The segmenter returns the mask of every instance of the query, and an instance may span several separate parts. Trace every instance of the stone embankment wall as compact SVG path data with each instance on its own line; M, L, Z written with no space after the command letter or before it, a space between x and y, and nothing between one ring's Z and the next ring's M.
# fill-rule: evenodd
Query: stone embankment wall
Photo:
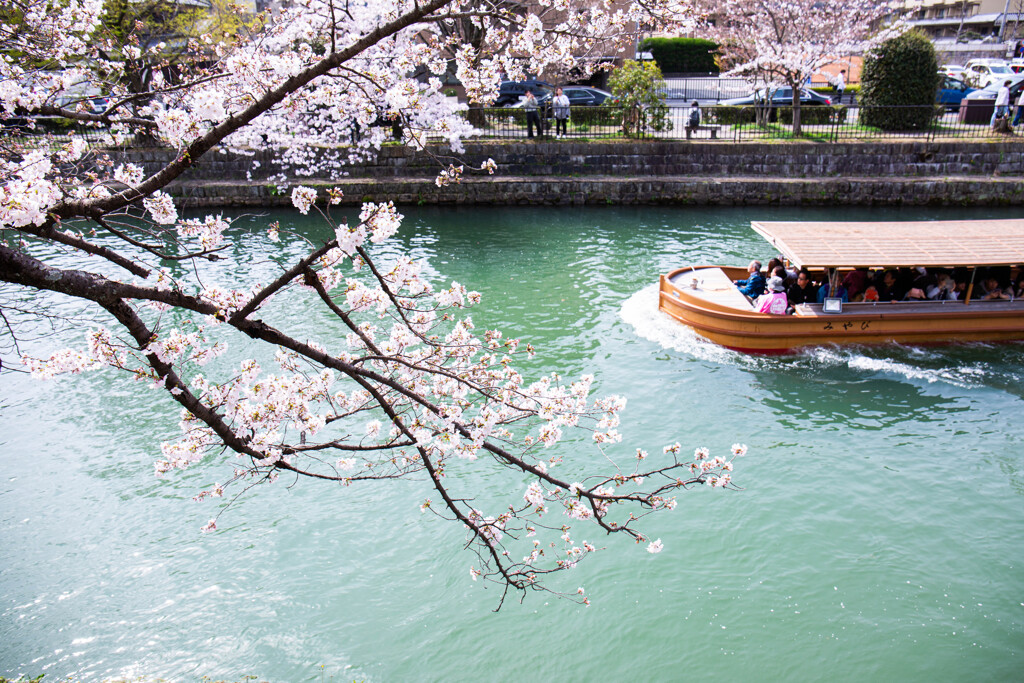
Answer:
M386 146L374 162L346 167L347 176L336 180L296 177L291 184L343 188L347 202L392 200L401 203L548 204L629 203L760 204L946 204L969 205L1024 204L1024 143L1014 140L1002 142L768 143L695 142L537 142L468 144L463 159L467 169L493 157L499 168L495 176L467 172L461 184L440 188L433 183L442 161L450 162L450 151L439 149L420 154L402 146ZM287 173L266 150L249 156L213 152L170 188L187 205L229 205L268 206L289 204L289 196L278 189L276 178ZM152 172L167 158L165 150L135 150L129 156Z

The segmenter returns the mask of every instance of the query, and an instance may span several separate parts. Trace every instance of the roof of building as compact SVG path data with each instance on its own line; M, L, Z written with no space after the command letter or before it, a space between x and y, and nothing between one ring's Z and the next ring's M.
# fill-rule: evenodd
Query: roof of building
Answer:
M1024 219L998 220L923 221L909 222L752 222L752 228L764 237L783 255L799 267L817 268L834 267L844 268L910 266L938 267L1011 265L1024 263Z

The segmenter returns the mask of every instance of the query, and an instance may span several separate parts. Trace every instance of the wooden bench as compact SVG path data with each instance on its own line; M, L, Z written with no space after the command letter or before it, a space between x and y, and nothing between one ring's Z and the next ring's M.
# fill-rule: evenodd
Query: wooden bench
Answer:
M686 140L690 140L692 134L701 131L710 131L710 139L717 139L720 126L718 125L700 125L696 127L685 127Z

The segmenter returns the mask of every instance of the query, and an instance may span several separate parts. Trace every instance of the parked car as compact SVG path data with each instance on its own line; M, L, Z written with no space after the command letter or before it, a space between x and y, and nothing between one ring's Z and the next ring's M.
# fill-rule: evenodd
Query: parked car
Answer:
M571 106L597 106L602 104L607 100L614 97L611 93L597 88L586 86L563 86L563 92L568 97Z
M945 106L948 111L956 111L959 107L961 100L969 94L975 91L975 88L971 88L961 79L942 73L942 77L936 99L937 103Z
M612 94L603 90L587 86L563 86L563 92L568 98L571 106L597 106L607 101L615 98ZM554 91L545 91L539 94L535 90L535 95L538 105L542 107L548 119L553 116L553 107L549 106L554 96ZM522 98L510 107L514 108L521 108L524 103Z
M110 106L111 102L111 98L104 96L90 98L89 106L91 113L101 115L105 113Z
M728 106L753 106L764 102L769 97L763 89L744 97L723 100L720 104ZM800 100L801 106L823 106L833 104L829 97L803 87L800 91ZM791 106L793 98L792 87L777 87L770 93L770 107Z
M985 88L996 82L1002 83L1002 79L1015 75L1005 60L989 59L975 59L967 62L965 66L965 80L968 84L980 88Z
M951 76L963 79L965 69L963 66L951 64L945 64L939 67L939 72L949 76Z
M499 95L492 106L499 107L507 107L517 104L528 90L532 90L539 100L552 96L553 86L549 83L535 79L528 79L521 81L501 81Z
M1009 65L1010 69L1016 73L1024 72L1024 58L1015 58L1010 61Z
M1003 81L1001 81L997 84L993 84L989 87L972 91L963 98L969 100L986 99L995 100ZM1011 76L1002 80L1010 80L1010 104L1014 106L1024 86L1024 73L1019 74L1011 74Z

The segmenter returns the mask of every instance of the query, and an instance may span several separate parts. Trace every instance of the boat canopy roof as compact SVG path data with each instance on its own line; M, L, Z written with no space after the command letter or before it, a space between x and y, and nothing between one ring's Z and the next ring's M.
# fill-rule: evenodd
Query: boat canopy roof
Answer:
M811 268L918 267L993 266L1024 264L1024 219L1000 220L923 221L909 222L752 222L752 228L764 237L784 256L797 266Z

